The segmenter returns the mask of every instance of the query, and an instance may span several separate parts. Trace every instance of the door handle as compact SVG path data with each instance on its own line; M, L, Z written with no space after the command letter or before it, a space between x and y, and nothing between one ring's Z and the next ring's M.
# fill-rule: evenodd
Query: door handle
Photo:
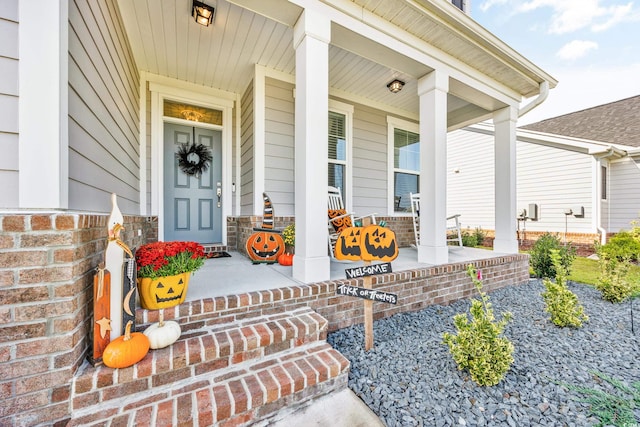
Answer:
M218 187L216 191L217 199L217 207L221 207L221 194L222 192L220 187Z

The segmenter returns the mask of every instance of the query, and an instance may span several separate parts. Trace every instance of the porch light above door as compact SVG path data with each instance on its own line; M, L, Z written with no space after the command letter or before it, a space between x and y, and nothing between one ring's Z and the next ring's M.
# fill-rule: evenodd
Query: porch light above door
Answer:
M205 4L197 0L193 0L192 13L193 17L197 23L204 26L208 26L212 23L214 15L215 9L214 7Z
M388 89L393 93L396 93L402 90L402 89L405 84L405 82L396 79L387 84Z

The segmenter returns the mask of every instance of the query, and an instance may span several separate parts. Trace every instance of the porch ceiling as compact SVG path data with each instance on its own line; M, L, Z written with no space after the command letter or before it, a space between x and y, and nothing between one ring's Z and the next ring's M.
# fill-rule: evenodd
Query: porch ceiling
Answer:
M229 92L242 93L251 80L255 63L291 76L295 75L295 52L292 45L294 24L302 11L301 7L285 0L208 0L217 7L213 26L206 27L196 24L190 15L192 0L117 0L137 66L143 71ZM402 113L416 119L418 114L417 78L431 71L429 67L334 23L332 30L332 45L329 52L330 93ZM427 12L413 0L356 0L353 5L368 10L453 56L464 60L502 84L510 80L508 87L527 97L537 85L534 77L525 76L494 53L488 54L462 34L454 34L445 19L434 15L425 24L415 25L416 20L426 20ZM448 104L450 129L488 118L490 111L503 108L506 104L452 79ZM390 94L385 85L395 78L405 81L406 85L400 93Z

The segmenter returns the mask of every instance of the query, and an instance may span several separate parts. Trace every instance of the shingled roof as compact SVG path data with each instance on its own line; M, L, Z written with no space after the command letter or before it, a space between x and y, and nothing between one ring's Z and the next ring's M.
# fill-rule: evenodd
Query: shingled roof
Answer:
M635 147L640 147L640 94L633 97L548 119L520 127L524 129L559 135L630 146Z

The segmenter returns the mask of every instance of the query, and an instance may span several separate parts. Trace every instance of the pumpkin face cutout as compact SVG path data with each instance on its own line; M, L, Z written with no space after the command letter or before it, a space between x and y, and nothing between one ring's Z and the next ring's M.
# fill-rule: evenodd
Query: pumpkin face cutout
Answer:
M172 276L160 277L154 279L148 278L138 278L138 287L141 306L146 309L156 309L173 307L180 304L185 301L190 276L190 272L187 272Z
M264 231L256 231L248 239L246 243L246 250L249 257L251 259L255 262L275 263L280 255L284 253L285 247L284 241L282 237L279 233Z
M398 246L396 242L395 234L392 230L376 225L370 225L363 228L360 245L361 255L361 259L365 261L391 261L397 258L398 254Z
M361 233L363 229L360 227L348 227L341 231L335 245L335 258L339 260L346 260L357 261L361 260L361 250L360 246L361 242Z

